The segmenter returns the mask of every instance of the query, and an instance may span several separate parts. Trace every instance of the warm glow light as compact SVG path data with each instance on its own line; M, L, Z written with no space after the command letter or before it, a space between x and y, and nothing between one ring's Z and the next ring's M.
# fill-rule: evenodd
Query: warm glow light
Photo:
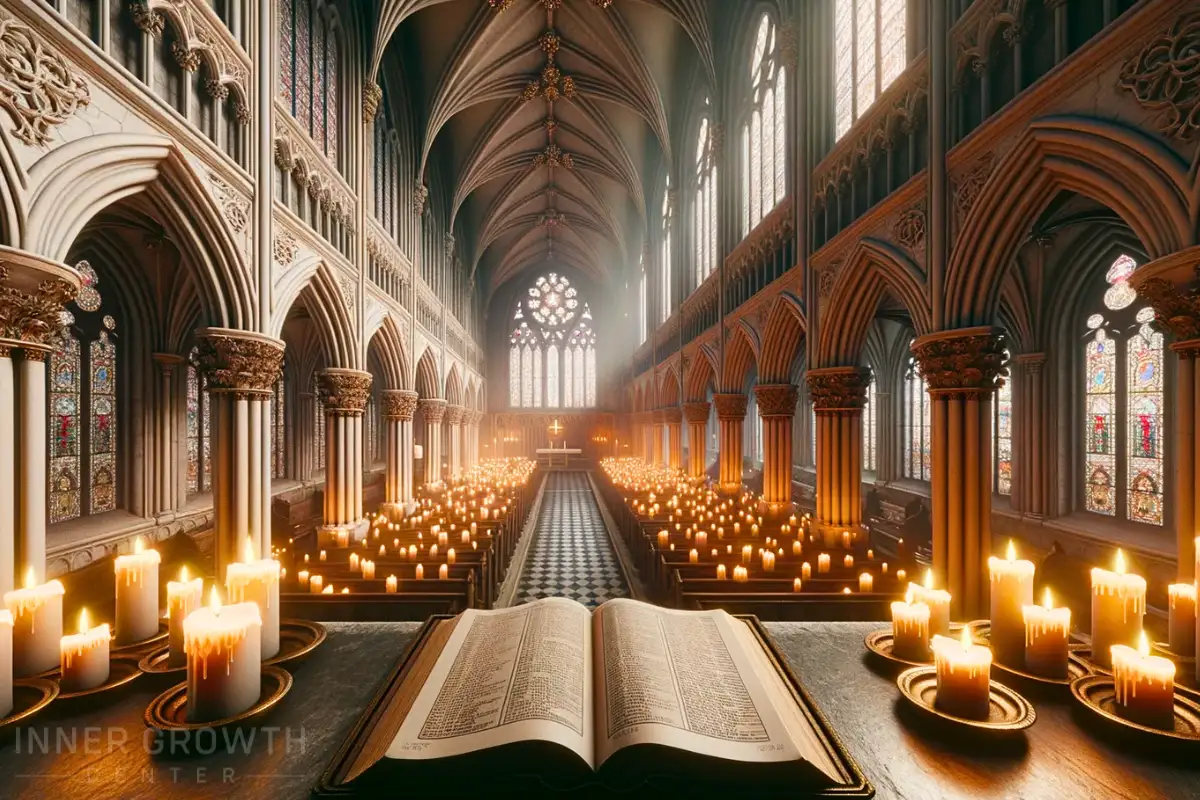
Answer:
M969 651L973 645L969 626L964 625L961 632L960 638L960 642L964 651Z
M1015 561L1016 557L1016 553L1014 544L1011 538L1008 542L1006 552L1006 560L1010 562Z
M1121 549L1117 549L1115 561L1115 568L1114 570L1117 574L1122 575L1126 573L1126 565L1124 556Z
M32 589L36 587L36 576L33 567L29 567L26 572L24 579L24 589Z
M909 605L913 604L914 594L911 584L906 593L905 598L905 603Z
M88 614L86 608L82 608L80 613L78 633L85 634L90 630Z
M180 576L180 582L185 583L189 581L189 576L188 571L186 565L181 567Z
M1052 601L1051 589L1047 586L1044 591L1043 606L1045 609L1049 610L1053 608Z
M215 584L212 587L210 595L210 607L214 613L219 612L221 607L221 603L217 588Z
M924 579L924 588L931 590L934 588L933 579L933 574L931 569L927 569Z
M141 554L144 550L144 544L142 538L139 536L135 538L133 549L135 554Z
M255 558L253 544L249 536L248 536L246 540L244 560L248 564L256 560Z
M1140 634L1137 647L1137 652L1143 657L1148 657L1150 654L1150 645L1145 631L1143 630Z

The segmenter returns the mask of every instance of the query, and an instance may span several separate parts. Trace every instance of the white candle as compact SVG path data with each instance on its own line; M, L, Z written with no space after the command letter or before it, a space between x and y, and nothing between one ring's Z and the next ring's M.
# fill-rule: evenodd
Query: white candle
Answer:
M851 554L846 554L843 561L845 569L851 569L854 565L854 558Z
M184 621L185 652L187 656L187 718L189 722L206 722L235 716L251 708L259 700L261 673L261 619L258 604L242 603L221 607L215 587L212 592L212 604L192 612Z
M1117 712L1122 716L1145 725L1170 730L1174 728L1174 679L1176 667L1170 659L1149 655L1149 644L1144 631L1139 634L1138 649L1119 644L1111 646L1110 655L1113 671Z
M725 580L727 576L727 572L726 568L724 564L718 564L716 570L716 580Z
M349 568L352 572L355 571L359 571L360 567L360 556L356 553L351 553L349 557Z
M859 579L859 591L863 593L873 592L873 576L869 573L865 572L860 574Z
M380 545L378 552L377 557L382 558L386 557L387 553L385 545Z
M705 549L707 546L707 532L699 531L695 535L695 544L698 549Z
M1111 649L1113 645L1122 644L1131 647L1137 644L1142 627L1145 608L1146 580L1140 576L1127 574L1123 553L1118 549L1114 572L1095 567L1091 571L1092 601L1092 660L1101 667L1107 668L1111 667Z
M319 560L323 562L327 560L327 555L325 550L321 550L319 553Z
M964 626L960 639L938 636L931 638L937 678L935 705L940 709L954 715L971 719L986 719L989 711L991 649L972 643L969 629Z
M323 590L323 579L321 575L313 575L309 580L309 589L310 593L315 593L320 594Z
M1197 589L1195 583L1181 584L1168 584L1168 647L1173 653L1190 656L1195 653L1196 613Z
M389 575L385 584L385 593L396 593L398 589L398 581L396 575Z
M34 573L31 567L26 574L24 588L4 593L4 605L13 617L13 678L29 677L56 667L59 662L59 645L62 635L62 600L64 588L60 581L54 580L36 586Z
M751 560L753 553L753 549L751 545L748 544L743 546L742 551L742 560L743 564L749 564Z
M803 562L801 565L801 578L805 581L810 580L812 572L810 562Z
M746 567L741 565L734 566L733 575L733 581L738 582L746 582L748 579L748 573Z
M926 569L924 585L916 584L909 584L909 589L917 602L922 602L930 607L930 636L938 635L948 636L950 632L950 610L951 596L948 591L934 589L932 569Z
M437 544L433 544L430 548L430 556L434 558L438 556L439 549Z
M447 547L448 543L448 532L439 532L437 535L437 545L443 548Z
M452 565L456 563L456 553L454 548L449 548L447 551L447 563Z
M247 561L231 563L227 567L225 583L229 601L234 604L253 603L259 608L261 657L264 661L278 654L280 645L279 636L279 587L280 567L279 562L269 559L252 560L254 555L253 548L248 540L245 555Z
M769 572L773 572L775 567L776 557L775 553L770 551L764 551L762 555L762 566L764 571Z
M1042 605L1028 605L1023 607L1025 634L1024 666L1027 671L1033 674L1049 678L1063 679L1068 676L1068 649L1070 622L1070 608L1053 608L1050 590L1047 586Z
M167 581L167 603L169 632L168 641L168 665L174 667L183 665L186 660L183 650L183 622L190 613L201 606L203 583L201 578L190 579L186 566L181 568L180 581ZM308 574L302 571L300 574L306 583Z
M14 623L13 616L6 608L0 611L0 718L8 716L13 708L13 631Z
M115 633L118 645L126 645L146 640L157 635L160 617L158 572L161 558L155 549L145 550L140 536L134 541L134 553L115 558L116 592Z
M410 559L415 559L417 555L417 547L414 543L414 545L410 545L408 551L408 555Z
M818 573L822 574L826 574L830 572L830 556L826 553L822 553L818 555Z
M415 579L420 580L424 578L424 574L423 565L418 563L415 569Z
M62 636L60 643L61 688L67 692L76 692L95 688L105 683L109 679L110 630L108 624L90 627L87 613L85 608L80 614L79 633Z
M802 552L802 543L798 540L794 540L792 546L792 552L793 556L797 557L801 556Z
M361 566L363 579L371 580L375 578L375 562L370 560L363 560Z
M448 579L448 566L444 563L439 566L438 576L440 580L444 580Z
M914 591L910 588L904 601L897 601L890 603L893 625L893 651L897 657L912 661L925 661L929 656L930 624L930 609L928 605L914 600Z
M991 648L996 658L1000 663L1020 668L1024 661L1025 639L1025 626L1022 608L1033 605L1033 581L1035 566L1030 560L1017 560L1014 545L1010 539L1005 558L989 557L988 564L990 587Z
M794 578L793 585L793 592L802 592L802 579L798 577Z
M842 531L842 544L843 548L849 548L851 545L851 535L849 531Z

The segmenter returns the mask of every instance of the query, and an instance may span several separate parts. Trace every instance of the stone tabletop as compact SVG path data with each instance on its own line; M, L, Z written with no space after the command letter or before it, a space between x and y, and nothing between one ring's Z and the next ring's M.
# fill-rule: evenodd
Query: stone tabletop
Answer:
M328 623L329 639L297 670L292 691L257 731L238 737L163 739L154 753L141 720L149 701L172 681L146 675L108 703L84 708L53 707L0 749L0 797L172 800L197 797L299 799L305 797L418 628L415 623ZM1060 800L1080 798L1148 800L1200 797L1200 756L1164 752L1132 754L1125 741L1105 737L1066 697L1057 701L1030 694L1039 718L1031 729L1007 744L932 728L903 704L894 683L894 673L877 667L866 655L862 640L879 623L766 623L791 664L882 798L1018 798Z

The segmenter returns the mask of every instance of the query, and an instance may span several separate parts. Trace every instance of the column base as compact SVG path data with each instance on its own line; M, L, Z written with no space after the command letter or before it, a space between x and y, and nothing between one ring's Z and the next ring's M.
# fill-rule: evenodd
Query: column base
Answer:
M356 522L334 525L328 525L317 528L318 546L333 547L348 547L353 542L365 540L371 522L365 518Z
M821 543L822 548L842 548L844 542L843 533L848 531L852 535L850 544L852 549L869 542L869 533L866 528L860 525L837 525L815 521L811 524L811 531Z
M798 510L794 502L770 503L764 500L760 499L757 504L757 508L758 514L766 519L774 520L780 518L786 518L797 513Z

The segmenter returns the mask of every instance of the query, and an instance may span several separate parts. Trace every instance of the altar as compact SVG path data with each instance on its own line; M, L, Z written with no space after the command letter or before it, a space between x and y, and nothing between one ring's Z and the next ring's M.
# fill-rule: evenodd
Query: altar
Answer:
M535 450L535 458L540 466L552 467L557 464L565 467L569 465L572 458L582 458L582 448L570 448L564 447L539 448Z

